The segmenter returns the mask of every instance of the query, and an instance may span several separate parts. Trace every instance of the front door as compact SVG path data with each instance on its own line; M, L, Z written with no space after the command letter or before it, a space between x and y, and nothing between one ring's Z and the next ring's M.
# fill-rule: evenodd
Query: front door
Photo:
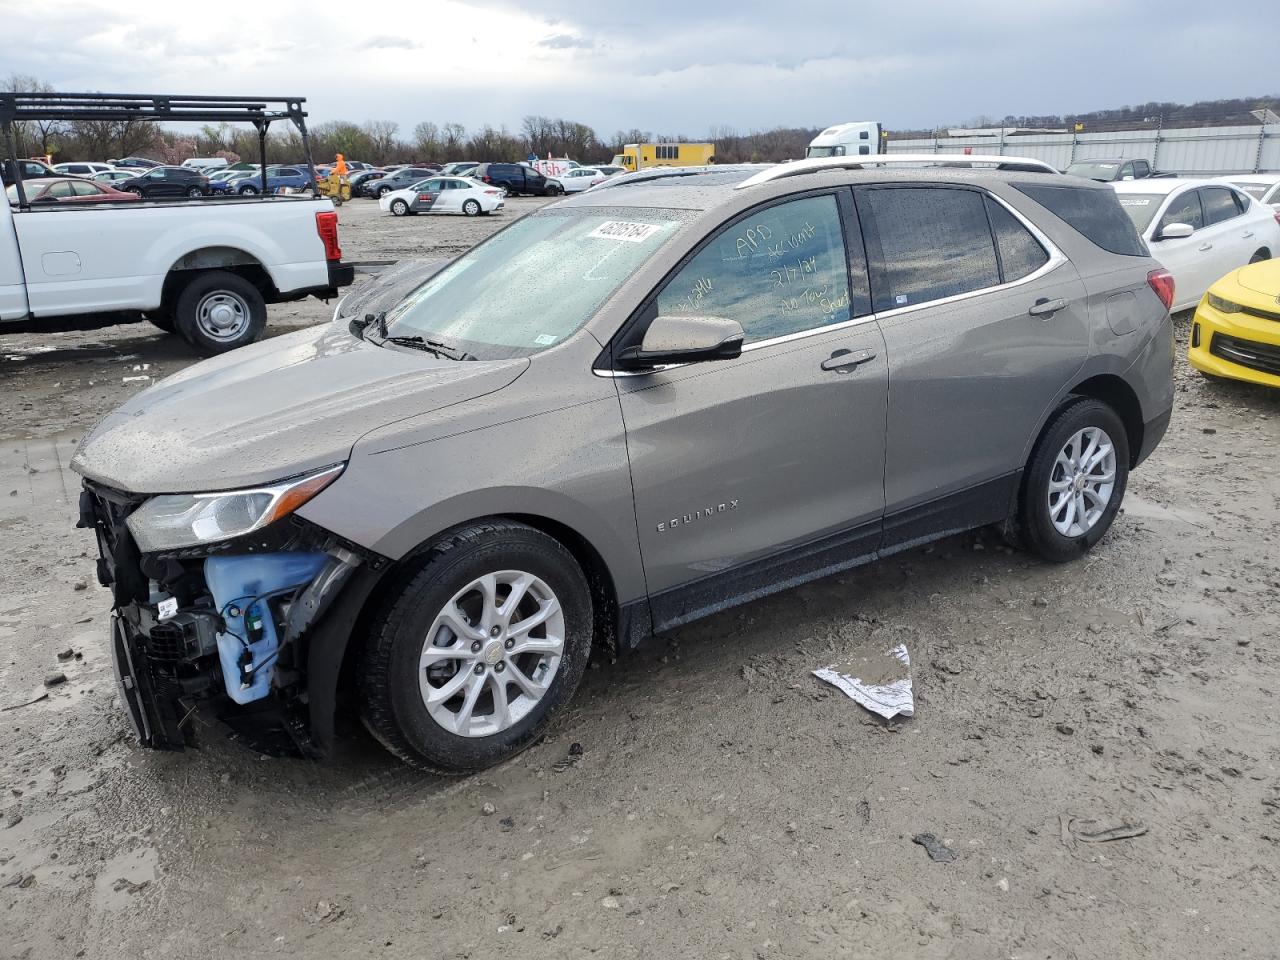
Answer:
M1212 282L1218 278L1212 233L1206 226L1198 189L1190 189L1174 197L1157 223L1152 235L1151 252L1173 276L1175 281L1175 310L1196 303ZM1192 236L1162 239L1163 228L1174 223L1188 224L1193 228Z
M641 549L656 630L670 627L731 602L762 593L792 572L797 582L819 571L840 570L877 549L883 505L884 432L887 377L884 342L870 311L864 258L855 222L850 230L852 257L846 256L845 227L853 215L848 193L824 192L782 202L744 215L721 229L654 295L624 342L637 342L652 316L717 316L739 321L746 335L741 358L682 365L616 379L626 429Z
M1090 346L1086 290L1071 262L1049 250L1007 206L978 188L931 185L863 187L854 192L868 242L872 290L890 361L887 429L885 547L890 549L931 536L1004 518L1037 426L1051 404L1085 362Z

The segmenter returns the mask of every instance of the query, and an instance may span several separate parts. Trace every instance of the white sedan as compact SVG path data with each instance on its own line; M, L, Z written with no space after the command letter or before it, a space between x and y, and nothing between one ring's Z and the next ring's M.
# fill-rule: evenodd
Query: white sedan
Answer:
M380 209L398 216L422 213L459 213L469 216L488 214L504 206L504 191L500 188L488 185L470 178L436 176L418 182L406 188L389 192L378 199Z
M1145 239L1153 256L1175 277L1174 312L1196 306L1211 284L1238 267L1280 255L1280 214L1232 185L1202 180L1171 178L1154 178L1112 183L1122 207Z
M548 177L548 187L559 187L560 192L571 193L583 191L607 179L608 175L594 168L578 167L566 171L554 177Z

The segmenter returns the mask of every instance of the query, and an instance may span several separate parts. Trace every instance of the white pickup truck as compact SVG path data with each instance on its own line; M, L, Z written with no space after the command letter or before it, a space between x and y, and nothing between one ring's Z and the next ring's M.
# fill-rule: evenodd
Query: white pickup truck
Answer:
M341 262L336 213L331 200L307 195L245 198L83 203L33 203L24 208L0 199L0 331L89 328L144 317L165 330L179 332L204 353L220 353L259 339L265 324L267 303L294 300L310 295L328 299L353 280L353 268Z

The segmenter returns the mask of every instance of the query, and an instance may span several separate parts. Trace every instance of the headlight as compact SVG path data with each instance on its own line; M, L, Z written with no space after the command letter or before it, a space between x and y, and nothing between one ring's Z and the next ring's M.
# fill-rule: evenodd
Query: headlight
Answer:
M141 552L154 552L216 542L253 532L295 511L326 487L341 474L344 464L261 488L205 494L160 495L151 498L129 516L127 523Z
M1211 292L1207 294L1208 305L1220 312L1229 314L1241 312L1243 308L1241 305L1217 296Z

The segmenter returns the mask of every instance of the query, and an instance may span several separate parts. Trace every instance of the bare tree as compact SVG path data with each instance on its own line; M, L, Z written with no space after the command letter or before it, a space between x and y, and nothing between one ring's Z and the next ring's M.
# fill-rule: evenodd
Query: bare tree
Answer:
M16 148L20 153L36 152L46 156L54 154L57 150L56 138L66 132L66 126L62 121L50 120L21 121L14 125ZM7 92L24 93L49 93L54 92L52 87L33 76L15 74L10 75L4 82L2 89Z
M421 121L414 128L414 146L420 159L430 160L440 153L441 147L439 127L435 123L428 121Z

